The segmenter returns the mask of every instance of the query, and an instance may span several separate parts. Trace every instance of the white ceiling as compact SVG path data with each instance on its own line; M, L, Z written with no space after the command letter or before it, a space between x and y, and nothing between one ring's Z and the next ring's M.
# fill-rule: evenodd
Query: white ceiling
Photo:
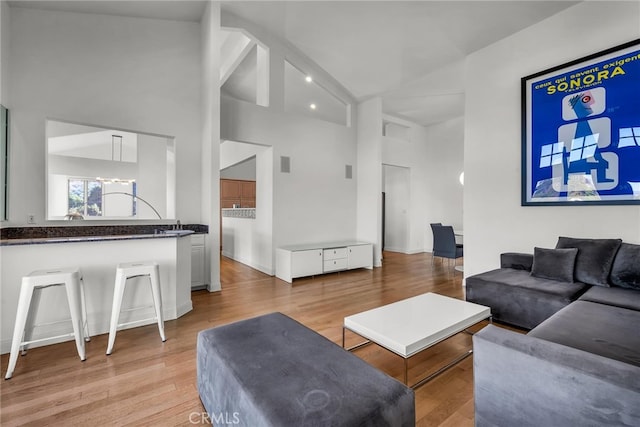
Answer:
M385 113L428 125L463 115L464 105L463 59L469 54L523 29L577 3L573 1L265 1L257 2L223 1L223 11L253 22L294 45L340 82L358 101L381 95Z
M206 2L202 0L8 0L9 6L83 13L92 13L143 18L199 22L204 11Z
M384 112L425 125L463 115L464 97L463 59L469 54L538 22L579 2L562 0L550 1L426 1L222 1L222 10L253 22L295 46L331 75L359 101L376 96L382 97ZM9 3L13 6L163 19L199 21L206 2L193 0L83 1L42 1L14 0Z

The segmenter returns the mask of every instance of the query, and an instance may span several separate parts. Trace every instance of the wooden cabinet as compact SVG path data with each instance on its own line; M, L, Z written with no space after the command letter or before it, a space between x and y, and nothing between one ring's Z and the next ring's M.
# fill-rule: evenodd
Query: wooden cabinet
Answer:
M241 181L240 184L240 195L242 199L249 200L255 200L256 196L256 181Z
M233 208L235 204L236 207L251 208L256 208L256 182L254 181L237 180L229 179L220 179L220 200L221 208Z
M302 245L280 247L276 251L276 277L292 284L293 278L311 276L332 272L360 268L373 269L373 245L369 243L357 242L341 242L337 243Z

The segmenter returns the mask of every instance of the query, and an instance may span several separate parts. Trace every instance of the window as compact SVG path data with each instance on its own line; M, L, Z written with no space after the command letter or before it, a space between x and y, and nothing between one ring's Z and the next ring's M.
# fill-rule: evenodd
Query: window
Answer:
M102 204L103 184L99 181L91 179L68 179L68 215L81 215L82 217L99 216L103 216Z
M137 217L137 190L136 183L132 180L106 180L102 178L73 178L68 180L68 218L73 219L96 217L107 217L111 218L124 217Z

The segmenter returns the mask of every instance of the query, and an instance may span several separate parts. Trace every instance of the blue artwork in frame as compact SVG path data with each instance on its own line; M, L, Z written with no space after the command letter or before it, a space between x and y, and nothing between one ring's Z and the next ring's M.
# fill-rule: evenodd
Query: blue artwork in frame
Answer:
M522 206L554 205L640 204L640 38L610 49L522 78Z

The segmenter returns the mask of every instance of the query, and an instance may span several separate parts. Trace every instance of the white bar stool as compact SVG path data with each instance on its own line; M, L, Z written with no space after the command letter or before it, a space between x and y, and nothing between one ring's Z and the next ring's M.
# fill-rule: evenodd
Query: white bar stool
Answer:
M105 353L109 356L112 352L116 335L117 328L119 327L141 322L147 320L157 320L158 327L162 342L166 341L164 329L163 314L161 292L159 273L159 267L157 262L144 262L122 263L117 266L116 274L114 295L111 318L107 352ZM147 319L118 324L125 287L128 279L144 276L149 277L155 310L156 317Z
M9 362L5 379L11 378L17 362L18 354L21 348L24 356L29 345L35 343L65 337L74 336L78 353L82 362L86 359L84 342L90 340L87 321L83 279L79 267L45 270L37 270L22 278ZM73 333L32 340L35 316L43 289L55 286L65 286L73 328Z

